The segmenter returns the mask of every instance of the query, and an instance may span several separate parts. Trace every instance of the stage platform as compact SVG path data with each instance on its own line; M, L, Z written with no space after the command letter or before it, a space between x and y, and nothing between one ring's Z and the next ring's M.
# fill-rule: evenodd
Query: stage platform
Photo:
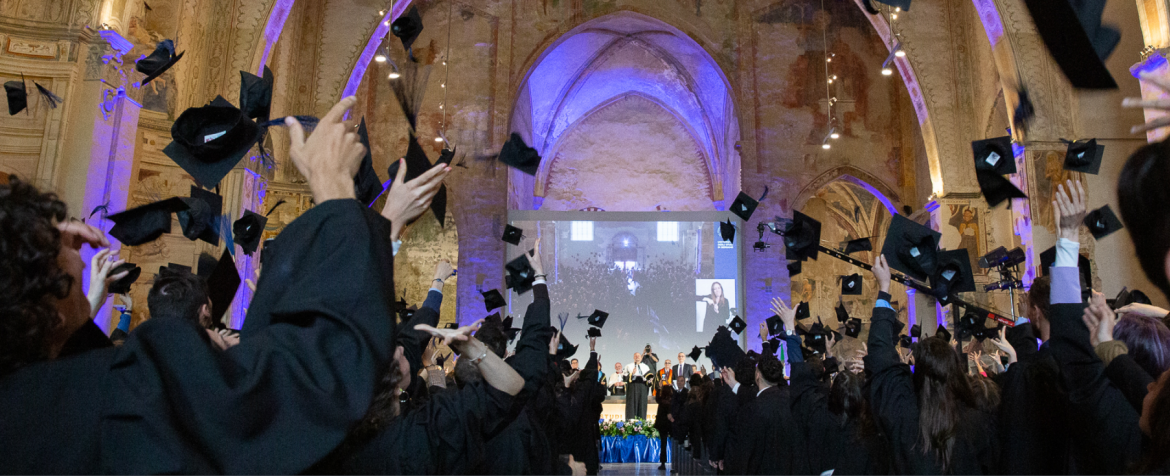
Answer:
M603 403L603 409L601 417L607 420L625 420L625 396L607 396ZM655 420L658 404L650 401L647 406L647 411L646 420L652 424Z

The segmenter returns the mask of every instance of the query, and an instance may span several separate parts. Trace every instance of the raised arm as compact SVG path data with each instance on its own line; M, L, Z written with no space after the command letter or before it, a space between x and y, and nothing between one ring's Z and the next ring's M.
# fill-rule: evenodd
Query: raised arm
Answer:
M898 365L903 365L896 349L894 339L897 315L889 303L891 298L889 291L891 272L884 255L878 258L873 267L872 272L879 284L879 292L873 312L870 332L868 338L868 353L864 360L866 368L871 374L877 374L885 370Z
M438 263L427 297L420 309L414 313L410 320L402 325L398 337L397 344L404 348L404 356L410 366L409 376L416 374L423 366L422 355L425 351L429 338L428 334L415 328L419 325L437 327L440 317L440 309L443 297L443 288L445 284L445 280L454 275L454 270L449 261L443 260Z
M527 392L534 392L543 384L550 368L549 341L553 334L550 322L550 314L551 304L541 257L541 242L537 239L532 253L527 255L536 277L532 290L534 297L533 303L528 306L523 322L522 332L516 347L516 353L512 361L512 365L525 381Z

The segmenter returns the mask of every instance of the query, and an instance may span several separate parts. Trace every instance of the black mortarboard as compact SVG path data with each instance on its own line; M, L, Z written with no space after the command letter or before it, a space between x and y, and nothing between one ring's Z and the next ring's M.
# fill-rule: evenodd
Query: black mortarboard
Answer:
M503 319L501 324L503 329L505 333L508 337L510 341L514 340L518 335L520 333L521 329L513 327L514 320L512 316L509 315Z
M202 240L214 246L219 246L219 226L223 200L221 196L215 193L192 185L190 189L190 197L181 198L187 205L187 209L176 213L183 231L184 236L193 241L197 239Z
M784 331L784 328L782 318L776 315L772 315L771 317L767 318L765 322L768 330L769 335L777 335Z
M578 346L572 345L563 332L561 333L557 348L556 355L557 359L567 359L571 357L576 353Z
M601 329L596 327L590 327L587 332L587 337L602 337Z
M826 353L826 336L828 333L821 322L818 322L811 325L804 337L805 346L815 351L822 353Z
M871 239L867 237L848 241L840 244L845 254L849 254L862 251L871 251L873 250Z
M835 314L838 322L843 323L849 319L849 315L842 301L839 300L839 302L835 309Z
M357 134L360 142L365 148L365 153L354 178L355 195L359 203L368 207L381 195L383 189L382 183L373 168L372 155L372 149L370 145L366 123L363 117L359 123Z
M1078 254L1078 267L1082 282L1082 289L1085 290L1091 287L1092 281L1091 261L1083 255ZM1042 277L1050 275L1050 268L1055 264L1056 250L1054 245L1039 255L1040 261L1040 269Z
M111 283L108 288L109 292L115 294L127 294L131 286L140 276L142 271L141 268L132 263L127 262L113 268L109 273L110 277L125 271L129 271L127 275Z
M940 324L936 330L935 336L944 339L942 340L950 341L951 337L952 337L949 331L944 326Z
M219 95L210 105L185 110L173 124L171 130L173 141L164 149L164 153L191 175L199 185L209 188L219 183L259 139L262 129L239 109L233 106Z
M1089 139L1089 140L1069 142L1064 162L1064 169L1067 170L1086 173L1096 175L1099 171L1105 145L1097 143L1096 139Z
M274 79L271 70L265 65L262 78L245 71L240 71L241 79L241 87L239 97L239 107L246 117L258 122L267 122L270 118L270 113Z
M901 215L893 215L883 247L882 253L888 261L889 267L906 274L920 281L925 280L935 269L937 262L937 244L942 234L915 222Z
M849 337L858 338L860 334L863 324L860 318L852 318L845 323L845 329L844 334Z
M863 282L860 273L847 276L843 276L841 283L841 295L860 295L862 292Z
M512 133L509 140L505 143L499 155L499 160L507 165L512 167L524 173L534 176L540 165L541 158L536 150L528 146L518 133Z
M440 163L450 165L456 153L457 147L449 148L444 147L440 152L440 156L436 162L436 165Z
M692 350L688 355L690 359L697 362L700 357L702 353L702 349L698 346L694 346Z
M1004 201L1014 198L1028 198L1024 193L1007 179L993 172L983 171L977 171L977 181L985 200L991 207L995 207Z
M930 283L934 297L944 305L948 304L952 295L959 292L972 292L976 290L970 261L967 248L944 251L939 253L936 269L930 276Z
M588 318L588 324L599 328L603 328L609 316L609 313L599 310L595 310Z
M483 326L481 328L484 326L501 327L502 325L502 319L500 313L496 312L484 318Z
M22 79L19 81L9 81L4 83L4 88L6 93L10 115L14 115L27 108L27 91L22 74Z
M721 325L717 330L712 340L706 350L707 356L712 360L714 367L733 367L745 356L745 352L740 347L734 340L729 329Z
M758 206L759 202L752 197L741 191L733 202L730 208L731 212L746 222L748 221Z
M912 344L912 340L910 336L905 335L901 335L899 338L899 345L904 348L910 348Z
M233 233L233 239L236 244L240 245L245 254L251 254L255 252L260 243L267 220L267 217L255 213L249 210L245 210L243 216L234 222L232 227Z
M510 225L506 225L502 239L505 242L513 245L518 246L523 236L523 229Z
M1101 25L1106 0L1024 0L1039 34L1053 58L1074 87L1092 89L1116 89L1117 85L1108 70L1104 62L1110 55L1120 40L1120 33L1117 29Z
M1094 238L1099 240L1104 237L1122 229L1123 225L1108 204L1098 209L1092 211L1087 214L1084 220L1085 225Z
M905 323L899 320L895 319L893 323L894 328L893 329L893 333L895 336L901 333L905 327Z
M514 290L519 294L523 294L532 288L532 284L535 280L535 271L531 266L526 255L522 255L506 264L506 270L508 274L506 277L506 286Z
M408 138L408 149L404 157L407 169L404 175L404 182L408 182L420 176L433 167L429 159L419 143L416 136L411 132ZM441 226L445 226L446 208L446 186L442 183L432 200L430 209ZM401 161L395 160L388 166L388 175L392 181L396 179Z
M744 320L738 316L734 316L729 325L730 330L737 334L741 333L745 330L747 326Z
M980 336L979 332L984 328L987 316L975 311L971 309L967 309L958 322L957 328L960 335L965 335Z
M797 305L795 316L796 320L804 319L810 317L809 303L805 302L802 302Z
M482 292L486 310L489 311L505 306L506 302L499 290L495 289Z
M191 267L189 266L173 263L169 263L165 266L160 266L159 270L159 274L172 273L191 273L192 271Z
M976 171L988 171L1000 175L1013 174L1017 172L1010 136L999 137L975 141L971 142L974 157Z
M170 233L172 221L171 213L187 209L187 205L178 197L144 205L108 216L115 224L108 233L124 245L135 246L153 241L165 233Z
M212 302L212 319L216 322L220 321L229 308L241 282L239 274L229 249L225 249L217 264L208 279L208 296Z
M915 324L911 326L910 332L909 336L917 339L921 337L921 324Z
M798 211L794 211L793 219L782 233L786 248L786 255L790 253L802 260L810 258L816 259L820 242L821 223Z
M802 261L791 261L787 263L787 267L790 277L800 274L802 271Z
M411 6L411 8L403 15L394 20L391 25L391 32L402 41L405 50L411 51L413 42L417 39L424 27L420 15L416 6Z
M735 226L728 220L725 222L720 222L720 234L723 241L734 242L736 230Z
M157 44L155 50L149 55L141 59L136 62L136 70L146 75L139 85L145 85L166 71L182 58L184 52L181 52L176 55L173 41L169 39L165 39Z
M219 260L208 252L202 252L198 257L196 265L196 275L204 280L208 280L219 264Z

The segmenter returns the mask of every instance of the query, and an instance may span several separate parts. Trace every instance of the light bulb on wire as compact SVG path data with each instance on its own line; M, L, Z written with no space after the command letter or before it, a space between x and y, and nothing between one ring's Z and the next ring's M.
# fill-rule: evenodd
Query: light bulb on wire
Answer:
M387 58L384 54L379 53L374 57L375 61L379 63L383 63L386 62Z
M885 67L881 70L881 74L885 76L889 76L893 74L893 70L889 67Z

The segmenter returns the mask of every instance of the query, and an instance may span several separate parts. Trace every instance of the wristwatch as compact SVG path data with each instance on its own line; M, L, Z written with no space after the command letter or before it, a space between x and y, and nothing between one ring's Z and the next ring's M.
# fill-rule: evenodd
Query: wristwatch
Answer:
M481 363L483 359L487 357L487 351L485 350L480 356L473 359L471 361L472 364L477 365Z

